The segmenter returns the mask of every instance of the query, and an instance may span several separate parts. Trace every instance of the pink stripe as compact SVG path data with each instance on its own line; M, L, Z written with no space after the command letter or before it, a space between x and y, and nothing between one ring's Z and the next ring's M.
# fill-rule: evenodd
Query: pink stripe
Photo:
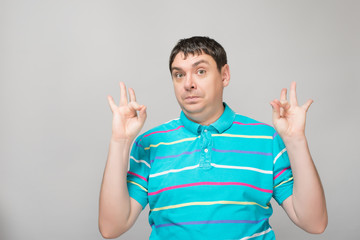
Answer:
M138 177L142 179L147 182L148 182L146 178L133 172L128 171L128 174L130 174Z
M173 129L162 131L156 131L143 136L143 138L144 138L153 134L160 133L164 133L174 131L179 129L185 126L181 125L175 129Z
M273 126L263 123L249 123L247 124L239 122L233 122L234 124L245 125L264 125L271 126L271 127Z
M273 179L275 180L277 178L288 169L290 169L290 167L286 167L288 168L285 168L276 175Z
M148 193L148 195L155 195L165 191L174 189L187 187L203 185L238 185L250 187L263 192L271 193L273 192L272 190L264 189L251 185L246 183L236 182L196 182L198 183L194 183L184 184L178 185L164 188L157 191Z

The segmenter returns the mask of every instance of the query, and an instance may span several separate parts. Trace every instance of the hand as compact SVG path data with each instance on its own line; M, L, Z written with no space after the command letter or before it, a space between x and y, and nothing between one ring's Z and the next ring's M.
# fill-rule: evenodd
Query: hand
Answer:
M120 81L120 101L119 106L116 105L111 95L108 96L108 100L111 110L113 114L112 131L112 138L115 140L127 140L132 141L137 135L140 131L144 124L146 117L146 106L140 105L136 102L136 98L134 90L131 88L129 88L129 92L130 102L128 102L126 87L124 83Z
M288 139L293 139L297 137L305 137L305 129L306 113L314 100L308 100L303 106L299 106L297 102L296 89L296 82L292 82L291 84L289 98L290 96L290 102L288 102L287 97L287 89L285 88L281 90L280 102L277 98L270 103L273 109L273 123L276 130L281 137L284 141Z

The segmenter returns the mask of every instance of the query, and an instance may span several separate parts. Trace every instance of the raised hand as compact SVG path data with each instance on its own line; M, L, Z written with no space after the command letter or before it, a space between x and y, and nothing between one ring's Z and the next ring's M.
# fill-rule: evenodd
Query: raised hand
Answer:
M283 140L287 140L298 137L305 137L305 129L306 113L314 100L309 99L304 105L300 106L298 105L296 91L296 81L291 83L289 98L290 98L290 103L287 99L287 89L285 88L281 90L280 102L277 98L270 103L273 109L273 123L276 130Z
M108 100L111 110L113 114L112 131L112 138L115 140L127 140L131 141L137 136L144 124L146 117L146 106L140 105L136 102L136 98L134 90L131 88L129 88L129 102L127 96L126 87L124 83L120 81L120 101L119 106L116 105L111 95L108 96Z

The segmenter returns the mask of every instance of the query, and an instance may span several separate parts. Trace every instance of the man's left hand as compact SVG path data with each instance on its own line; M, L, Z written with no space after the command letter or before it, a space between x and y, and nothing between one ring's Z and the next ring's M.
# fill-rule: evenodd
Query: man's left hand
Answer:
M273 109L273 123L276 130L283 140L287 141L291 139L294 139L305 136L305 128L306 114L313 100L308 100L304 105L300 106L298 105L296 93L296 82L292 82L291 84L289 97L290 101L287 100L287 89L285 88L282 89L280 97L280 102L277 98L270 103Z

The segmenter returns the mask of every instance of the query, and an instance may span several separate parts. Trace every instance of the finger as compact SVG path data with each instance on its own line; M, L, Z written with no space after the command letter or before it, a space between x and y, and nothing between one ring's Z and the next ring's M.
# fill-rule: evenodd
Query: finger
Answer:
M302 104L302 108L307 112L310 106L313 102L312 98L311 100L310 98L303 106Z
M142 105L140 110L139 113L138 117L141 122L144 122L147 116L146 111L146 106Z
M136 102L136 97L134 89L130 88L129 89L129 94L131 103L132 101L135 102Z
M280 107L284 109L284 110L288 110L290 108L290 104L286 99L284 102L283 100L280 104Z
M271 107L272 105L273 113L273 119L277 119L280 118L280 108L279 101L277 100L272 100L274 101L270 102Z
M120 104L118 105L122 106L127 105L128 101L127 98L126 87L124 83L122 82L119 83L120 87Z
M281 92L280 99L281 103L282 102L287 100L287 89L285 88L283 88Z
M290 108L290 105L287 100L280 101L276 99L272 102L275 102L279 107L279 114L280 116L278 117L284 117L286 115L286 111Z
M132 109L136 111L140 111L141 107L137 102L135 102L132 101L128 103L128 106Z
M115 103L113 98L111 97L113 96L108 95L107 97L109 105L111 110L114 111L117 107Z
M298 105L296 93L296 82L294 81L291 83L289 96L290 98L290 104L293 105L297 106Z

